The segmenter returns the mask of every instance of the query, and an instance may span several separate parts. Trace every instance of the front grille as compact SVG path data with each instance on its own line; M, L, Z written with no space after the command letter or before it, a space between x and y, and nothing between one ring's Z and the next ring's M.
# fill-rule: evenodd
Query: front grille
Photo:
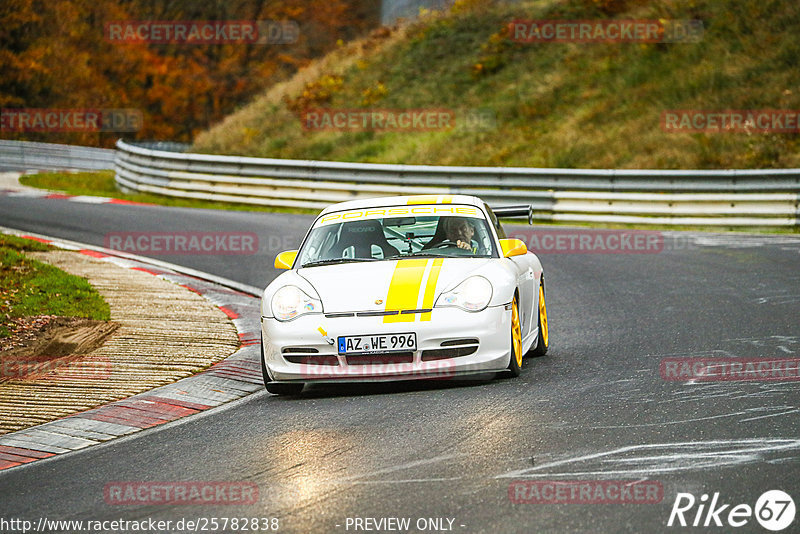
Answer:
M476 346L472 346L470 347L463 347L427 350L422 352L421 361L428 361L461 357L472 354L477 351L478 347Z
M479 339L475 338L464 338L460 339L448 340L441 343L440 346L445 348L425 350L421 352L421 361L429 361L454 358L466 356L473 354L478 350Z
M338 358L334 355L320 355L318 349L314 347L284 347L282 351L283 358L288 362L298 364L339 366Z
M356 316L363 317L386 316L393 315L397 315L399 311L368 311L364 312L357 312Z
M311 347L284 347L281 352L284 354L295 353L300 354L319 353L318 349Z
M402 314L411 314L428 313L432 312L432 308L425 308L421 309L397 310L381 310L371 311L349 312L340 312L326 313L325 318L342 318L359 316L357 317L373 317L388 316Z
M337 357L333 355L284 355L285 360L291 363L310 365L339 366L339 362Z
M347 355L346 358L348 365L383 365L388 364L411 363L413 362L414 353L410 351L402 352L379 354Z
M479 340L476 338L465 338L461 339L455 339L444 341L439 345L443 347L448 346L463 345L478 344Z

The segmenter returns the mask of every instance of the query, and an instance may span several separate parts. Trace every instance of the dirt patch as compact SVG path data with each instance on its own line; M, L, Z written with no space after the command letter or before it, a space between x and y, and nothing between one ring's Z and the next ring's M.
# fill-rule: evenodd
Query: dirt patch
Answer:
M4 339L0 345L1 352L0 382L11 380L26 380L43 378L55 371L74 373L77 369L81 369L80 362L103 344L109 336L119 328L119 324L114 322L93 320L83 318L48 316L40 316L20 319L11 337Z

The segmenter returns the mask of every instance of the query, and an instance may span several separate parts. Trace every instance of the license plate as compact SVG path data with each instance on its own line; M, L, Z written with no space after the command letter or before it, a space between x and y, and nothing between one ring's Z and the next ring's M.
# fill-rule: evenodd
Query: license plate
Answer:
M383 334L351 336L338 336L338 350L339 354L365 354L404 351L416 351L416 333L399 333L397 334Z

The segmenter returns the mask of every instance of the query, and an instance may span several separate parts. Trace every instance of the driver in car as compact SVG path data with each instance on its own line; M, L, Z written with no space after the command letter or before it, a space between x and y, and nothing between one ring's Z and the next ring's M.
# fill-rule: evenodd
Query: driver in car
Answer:
M448 217L445 221L445 231L448 240L454 243L460 248L466 250L474 250L472 243L472 238L475 232L474 228L468 219L459 217Z

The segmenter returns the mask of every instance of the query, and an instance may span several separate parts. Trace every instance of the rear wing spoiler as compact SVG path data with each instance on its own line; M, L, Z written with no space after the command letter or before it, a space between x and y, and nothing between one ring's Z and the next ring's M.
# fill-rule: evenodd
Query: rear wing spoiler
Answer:
M533 210L532 205L515 205L513 206L493 207L492 210L495 215L499 218L518 217L527 217L529 225L533 225Z

